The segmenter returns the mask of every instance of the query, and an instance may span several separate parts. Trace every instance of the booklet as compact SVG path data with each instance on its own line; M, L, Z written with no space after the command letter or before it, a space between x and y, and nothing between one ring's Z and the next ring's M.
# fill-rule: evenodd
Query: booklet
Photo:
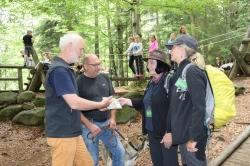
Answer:
M118 100L119 99L112 99L112 103L106 108L111 110L114 109L122 109L122 107Z

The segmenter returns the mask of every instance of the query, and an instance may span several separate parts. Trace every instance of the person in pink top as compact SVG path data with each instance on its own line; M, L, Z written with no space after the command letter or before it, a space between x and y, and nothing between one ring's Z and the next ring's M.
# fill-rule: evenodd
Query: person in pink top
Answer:
M148 51L149 53L153 52L153 51L158 49L158 43L156 39L156 36L155 35L151 35L150 40L150 42Z

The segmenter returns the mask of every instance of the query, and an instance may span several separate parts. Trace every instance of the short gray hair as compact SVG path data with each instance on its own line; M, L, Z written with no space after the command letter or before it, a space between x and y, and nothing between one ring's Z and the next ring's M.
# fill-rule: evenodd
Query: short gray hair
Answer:
M59 46L60 50L64 50L67 45L71 43L74 43L80 40L84 40L83 39L79 34L71 32L72 33L68 33L61 37L59 42Z

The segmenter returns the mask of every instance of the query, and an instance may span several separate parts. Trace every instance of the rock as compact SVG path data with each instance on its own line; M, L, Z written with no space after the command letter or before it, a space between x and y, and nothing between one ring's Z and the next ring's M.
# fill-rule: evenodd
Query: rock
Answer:
M45 104L45 97L43 96L38 96L32 101L36 107L43 107Z
M23 111L16 115L12 120L12 121L16 123L20 123L24 125L35 126L44 124L44 117L45 109L41 107L39 108L38 108L31 110Z
M8 104L2 104L4 105L0 105L0 110L8 106L6 105Z
M235 95L237 96L241 94L245 94L243 93L247 90L246 89L245 87L235 86Z
M34 92L30 91L23 91L25 92L21 92L17 97L17 103L21 104L25 102L29 102L33 100L35 98L36 94Z
M116 114L116 122L119 123L125 123L132 119L134 119L137 114L137 111L135 109L128 107L124 106L122 110L118 110Z
M142 92L134 91L136 92L130 92L124 95L123 96L123 97L132 99L141 98L143 97L144 92L140 91Z
M122 110L118 110L116 114L116 119L117 123L125 123L129 121L130 120L135 118L138 112L133 108L125 106ZM130 92L122 96L124 97L132 99L138 98L142 98L143 94L143 92Z
M34 103L30 102L27 102L22 104L22 109L25 110L30 110L34 108L35 108L35 107Z
M13 105L11 106L5 107L4 109L0 110L0 120L8 120L12 119L15 115L22 111L22 106L20 105Z
M0 104L16 104L17 100L17 93L11 92L3 92L1 93L0 94Z

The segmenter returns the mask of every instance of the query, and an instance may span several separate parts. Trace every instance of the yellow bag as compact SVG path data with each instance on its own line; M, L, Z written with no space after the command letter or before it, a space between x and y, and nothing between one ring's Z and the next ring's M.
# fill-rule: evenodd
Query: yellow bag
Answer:
M227 123L235 116L236 116L235 99L235 90L233 82L221 71L217 68L213 67L210 65L206 65L206 71L208 75L213 91L215 100L214 119L214 123L216 129L217 128L221 127Z

